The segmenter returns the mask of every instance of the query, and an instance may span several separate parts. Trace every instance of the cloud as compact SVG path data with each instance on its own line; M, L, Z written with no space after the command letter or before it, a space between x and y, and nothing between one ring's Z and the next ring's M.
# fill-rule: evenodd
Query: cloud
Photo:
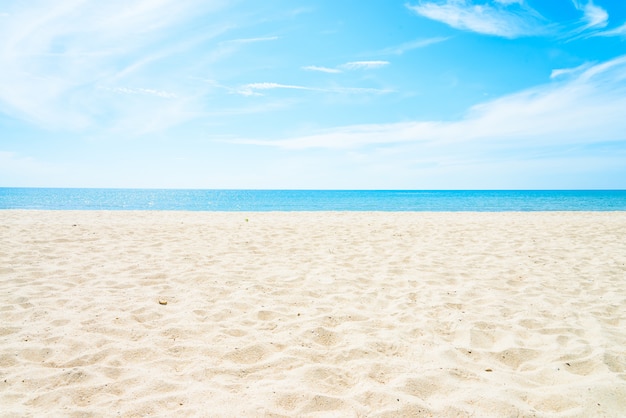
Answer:
M329 73L341 73L343 69L349 71L359 70L374 69L383 67L391 64L387 61L375 60L377 61L358 61L345 63L340 65L336 68L323 67L319 66L306 66L301 68L304 70L311 71L315 71Z
M310 71L314 71L328 73L341 73L342 71L338 69L334 68L324 67L320 66L316 66L310 65L312 66L306 66L302 67L303 70Z
M626 29L620 28L611 31L597 32L608 25L609 16L607 11L590 0L584 2L580 0L571 0L574 7L583 14L580 20L566 24L550 23L535 10L528 6L524 0L495 0L491 2L476 4L476 0L444 0L437 2L426 0L420 0L417 5L406 5L410 9L424 17L444 23L456 29L512 39L522 37L551 35L572 40L590 36L621 36Z
M558 78L566 76L570 76L576 74L581 74L585 70L591 67L591 63L586 63L576 67L572 68L568 68L556 69L552 70L550 77L552 79Z
M191 60L189 53L196 45L220 34L227 25L216 25L208 31L187 30L185 38L172 36L181 25L200 16L210 17L220 6L220 1L208 2L193 0L183 3L173 0L134 0L91 3L80 0L70 0L52 4L46 1L34 0L12 11L10 20L0 26L0 63L0 111L9 115L49 129L77 131L93 128L109 129L118 122L136 117L139 122L149 118L146 112L159 112L172 106L164 101L154 102L155 98L165 98L178 101L179 110L186 105L190 108L173 113L185 118L195 105L189 98L197 95L197 91L172 88L176 83L171 81L189 70L186 60ZM104 94L103 86L112 91L132 95L135 106L130 106L118 95ZM169 72L167 79L161 77L154 64L166 62ZM127 87L139 84L151 87L145 88ZM176 124L176 119L168 118L171 123Z
M608 20L608 13L602 8L593 4L593 1L590 0L582 6L577 0L573 0L575 7L579 10L583 11L584 15L582 19L584 26L579 30L586 30L592 28L602 28L607 26Z
M446 41L451 38L447 37L432 37L434 38L419 39L383 49L376 52L371 55L401 55L411 50L427 47L427 46Z
M626 37L626 22L619 27L609 30L597 32L591 35L592 36L613 37L613 36L622 37Z
M138 94L149 95L158 97L162 98L171 99L178 97L176 94L170 92L153 89L139 88L116 87L114 88L104 88L104 89L115 92L126 94Z
M407 7L416 13L430 19L442 22L454 28L483 34L509 38L514 38L541 34L544 30L536 12L517 1L499 1L495 5L485 4L475 5L471 1L459 0L448 0L441 4L423 1L416 5L408 5ZM512 5L520 5L515 9L508 9Z
M245 96L259 96L263 94L258 91L267 90L280 89L314 91L312 92L334 93L357 94L380 94L391 93L392 90L368 88L337 87L327 88L311 87L296 85L292 85L269 82L262 82L258 83L252 83L244 85L233 91Z
M271 82L260 82L258 83L253 83L247 84L242 86L237 90L239 94L246 96L261 95L258 91L261 90L282 89L301 90L307 90L314 91L318 89L303 86L282 84Z
M377 60L375 61L361 61L349 62L341 65L340 67L344 69L350 70L369 69L374 69L386 66L390 64L388 61Z
M261 42L265 42L270 41L277 40L280 38L277 36L273 36L269 37L265 37L249 38L236 39L224 41L222 43L226 44L230 43L235 44L244 44Z
M426 121L348 126L308 135L280 140L243 140L238 142L291 149L321 148L340 149L352 149L372 146L410 144L422 150L439 150L442 156L452 153L462 158L458 153L465 153L472 158L497 152L511 154L515 149L530 150L539 150L565 146L572 147L592 145L596 143L626 140L626 120L623 116L623 111L626 107L626 55L613 60L581 69L570 79L563 81L554 81L549 84L510 95L472 107L462 119L455 121Z

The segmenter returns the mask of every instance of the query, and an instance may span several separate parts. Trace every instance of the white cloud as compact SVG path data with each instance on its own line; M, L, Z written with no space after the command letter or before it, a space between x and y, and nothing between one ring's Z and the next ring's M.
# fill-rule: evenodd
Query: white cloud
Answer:
M401 55L411 50L427 47L427 46L446 41L451 38L447 37L432 37L434 38L419 39L383 49L373 54L374 55Z
M316 66L310 65L312 66L306 66L302 67L303 70L312 71L322 72L327 73L341 73L342 71L338 69L334 68L324 67L320 66Z
M595 5L592 0L590 0L583 5L581 5L579 1L573 0L575 7L579 10L583 11L584 14L582 18L584 25L580 30L584 30L592 28L602 28L607 26L608 20L608 13L604 9L600 7Z
M283 84L271 82L262 82L258 83L252 83L244 85L233 91L245 96L258 96L263 95L258 91L278 89L297 90L302 90L315 92L332 93L359 94L381 94L390 93L393 91L384 89L364 88L341 87L323 88Z
M492 155L497 151L516 149L539 149L556 146L589 144L625 140L626 120L623 116L623 111L626 107L626 55L616 59L592 66L580 72L578 76L564 82L555 82L475 106L467 114L463 119L456 121L425 121L370 125L347 126L310 135L280 140L245 140L244 143L292 149L321 148L347 149L384 144L412 144L429 150L440 149L441 155L450 154L451 150L467 152L471 155L482 152Z
M221 43L247 44L248 43L266 42L269 41L277 40L280 38L277 36L272 36L270 37L266 37L248 38L236 39L224 41Z
M505 7L514 4L522 6L523 2L513 1L499 1L494 6L487 4L474 5L471 1L459 0L448 0L442 4L422 1L417 5L407 7L422 16L442 22L457 29L470 31L488 35L498 36L508 38L537 35L545 31L537 17L537 13L527 7L515 11Z
M550 77L551 79L560 78L565 76L578 75L582 73L585 70L591 67L591 63L586 63L576 67L572 68L568 68L556 69L552 70Z
M149 102L157 97L179 100L179 106L192 106L188 98L197 94L190 90L187 98L170 90L174 83L169 79L161 79L151 68L156 61L170 60L168 67L186 71L183 64L172 58L188 50L195 44L220 33L222 27L202 33L198 32L183 39L171 36L173 28L201 14L210 15L219 5L220 1L206 2L195 0L183 3L173 0L116 0L94 3L76 0L52 3L41 0L33 0L12 9L11 19L0 27L0 101L0 110L7 114L50 129L81 130L91 127L107 128L134 115L140 120L148 119L144 112L160 110ZM102 86L137 96L136 100L144 100L131 107L114 95L102 95ZM151 88L136 88L122 87L141 83ZM177 113L181 116L192 111ZM161 105L168 107L162 100Z
M104 89L115 92L126 94L140 94L154 96L162 98L171 99L178 97L176 94L170 92L153 89L139 88L116 87L114 88L104 88Z
M259 90L285 89L300 90L316 90L316 89L303 86L282 84L278 83L270 82L261 82L257 83L252 83L241 86L238 90L239 93L245 96L260 95Z
M358 61L350 62L342 64L337 68L333 68L316 66L306 66L301 68L308 71L315 71L329 73L340 73L344 70L352 71L354 70L373 69L380 68L386 66L390 64L388 61L377 60L373 61Z
M571 0L575 8L583 13L580 20L562 25L555 23L549 23L541 15L522 0L495 0L491 3L483 3L477 4L476 0L443 0L439 2L428 0L419 0L418 5L408 5L407 7L420 15L430 19L442 22L454 28L483 34L508 38L517 38L527 36L550 35L557 36L560 29L562 38L576 39L585 36L621 36L626 29L618 28L611 31L597 32L608 25L609 16L607 11L590 0L584 2L580 0Z
M369 69L373 69L383 67L391 64L387 61L377 60L375 61L361 61L349 62L341 65L340 67L348 70Z
M626 37L626 22L620 26L610 30L602 31L594 33L592 36L612 37L613 36L622 37Z

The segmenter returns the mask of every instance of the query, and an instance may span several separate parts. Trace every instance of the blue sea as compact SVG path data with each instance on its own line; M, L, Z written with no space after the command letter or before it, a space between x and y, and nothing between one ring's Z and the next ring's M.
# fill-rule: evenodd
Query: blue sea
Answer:
M73 189L51 188L0 188L0 209L73 210L174 210L197 211L448 211L457 212L466 211L493 212L514 211L626 211L626 190L577 190L555 191L540 190L528 191L478 191L360 190L186 190L164 189Z

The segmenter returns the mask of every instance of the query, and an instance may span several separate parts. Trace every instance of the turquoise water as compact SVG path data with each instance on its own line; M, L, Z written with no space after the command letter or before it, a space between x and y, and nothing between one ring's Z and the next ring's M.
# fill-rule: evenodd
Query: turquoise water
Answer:
M0 209L81 210L176 210L199 211L497 211L626 211L626 190L564 191L401 191L383 190L372 191L308 190L214 190L130 189L67 189L45 188L0 188Z

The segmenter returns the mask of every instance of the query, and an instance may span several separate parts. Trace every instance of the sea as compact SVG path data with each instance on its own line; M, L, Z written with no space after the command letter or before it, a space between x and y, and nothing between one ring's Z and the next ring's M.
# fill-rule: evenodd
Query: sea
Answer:
M0 188L0 209L59 210L210 211L409 211L462 212L466 211L485 212L530 211L626 211L626 190L198 190L176 189L106 189L84 188Z

